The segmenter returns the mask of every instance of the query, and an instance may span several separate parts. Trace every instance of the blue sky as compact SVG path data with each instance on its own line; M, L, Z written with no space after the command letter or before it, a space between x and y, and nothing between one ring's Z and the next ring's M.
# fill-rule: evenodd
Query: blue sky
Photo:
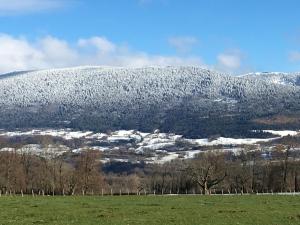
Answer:
M293 0L186 0L23 0L0 0L0 72L6 72L16 70L85 65L139 66L158 65L196 65L235 74L257 71L300 71L300 1Z

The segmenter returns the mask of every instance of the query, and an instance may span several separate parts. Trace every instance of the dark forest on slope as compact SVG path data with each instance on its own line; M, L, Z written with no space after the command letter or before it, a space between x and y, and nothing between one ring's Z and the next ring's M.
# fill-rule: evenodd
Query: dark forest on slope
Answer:
M265 123L276 117L297 118L300 111L300 74L271 73L251 74L240 76L232 76L194 67L154 67L130 69L124 68L78 67L80 68L59 69L13 73L0 76L0 128L16 128L49 127L57 128L64 127L105 132L110 130L129 129L134 129L142 131L152 131L157 128L164 132L174 132L190 137L207 137L212 135L251 137L256 134L250 131L254 129L300 129L300 121L285 121L270 123Z

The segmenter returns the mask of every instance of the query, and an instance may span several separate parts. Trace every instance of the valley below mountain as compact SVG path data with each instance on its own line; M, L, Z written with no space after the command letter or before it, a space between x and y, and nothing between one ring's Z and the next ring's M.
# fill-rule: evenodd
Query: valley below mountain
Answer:
M220 137L195 139L185 138L181 135L177 135L173 133L163 133L157 130L151 133L147 133L134 130L121 130L108 133L95 133L91 131L77 131L69 129L60 129L58 130L48 129L30 130L0 131L0 152L16 152L20 154L29 154L38 156L44 158L63 158L66 160L73 155L77 155L88 150L101 152L102 157L101 161L103 164L110 163L123 163L133 165L138 165L150 163L156 163L161 164L179 159L184 160L192 159L198 154L205 151L224 153L235 156L239 156L246 153L257 152L259 158L266 159L276 157L276 148L281 144L285 144L289 142L298 142L300 138L300 131L285 130L279 131L272 130L252 131L254 133L260 133L264 134L265 138L230 138ZM293 146L294 155L300 152L300 147Z

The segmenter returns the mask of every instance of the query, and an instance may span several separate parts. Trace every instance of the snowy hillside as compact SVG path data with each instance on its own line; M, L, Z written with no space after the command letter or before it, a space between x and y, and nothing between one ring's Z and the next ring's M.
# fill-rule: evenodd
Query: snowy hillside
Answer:
M282 113L297 112L300 108L300 74L251 74L239 77L235 77L204 69L193 67L164 67L134 68L78 67L73 68L23 72L12 73L0 76L0 128L57 127L67 127L79 129L86 129L103 132L111 130L128 129L135 129L150 132L158 128L165 132L174 132L189 136L205 136L217 134L225 135L221 132L240 133L257 128L248 122L255 118Z
M242 77L247 78L253 79L262 80L269 83L285 85L300 86L300 73L290 73L272 72L263 72L261 73L255 73L243 75Z
M165 163L164 162L179 158L184 159L192 158L202 151L212 150L211 146L216 151L222 151L231 152L238 155L241 151L249 151L244 145L251 145L252 149L259 149L262 153L267 149L271 149L275 146L272 142L288 136L299 137L300 131L283 130L281 131L269 130L261 131L265 133L274 134L275 136L268 138L229 138L219 137L215 139L187 139L182 136L171 133L162 133L158 130L152 133L146 133L134 130L121 130L108 133L95 133L91 131L77 131L69 129L61 129L57 130L51 129L22 130L9 131L0 130L0 140L10 142L18 140L22 140L23 146L16 149L11 146L0 147L0 152L7 151L27 152L44 157L48 157L59 156L65 153L79 153L87 149L91 149L102 152L104 162L114 161L125 162L129 161L134 162L142 160L145 162ZM49 140L45 142L37 140ZM56 140L55 144L50 140ZM77 147L75 143L80 144Z

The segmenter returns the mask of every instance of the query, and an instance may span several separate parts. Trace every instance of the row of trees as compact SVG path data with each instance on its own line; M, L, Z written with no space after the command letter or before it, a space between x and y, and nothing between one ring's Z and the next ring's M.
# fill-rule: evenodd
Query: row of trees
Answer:
M80 154L72 157L66 160L59 157L41 157L26 153L22 153L15 151L8 151L0 153L0 183L2 193L27 193L54 194L66 194L87 193L92 190L98 192L100 188L104 186L104 180L99 168L99 161L97 160L100 156L99 152L93 151L84 151Z
M291 152L288 149L287 151L277 153L273 159L261 159L258 152L253 152L246 154L242 154L238 157L234 156L230 153L201 153L196 159L189 161L176 161L160 165L153 165L154 169L150 169L151 176L146 177L148 188L155 189L162 193L171 191L173 193L195 193L210 194L211 192L220 193L234 193L291 192L300 192L300 161L296 158L290 157Z
M57 194L63 195L82 194L141 193L198 193L209 194L213 191L217 193L232 193L273 192L300 191L300 163L298 153L288 146L279 146L269 155L262 157L260 152L252 151L243 152L237 156L229 152L203 152L194 159L190 160L176 160L163 164L145 164L130 171L121 173L101 172L101 155L98 151L88 150L83 151L79 154L66 154L62 156L49 155L37 156L26 152L8 151L0 153L0 187L1 193L37 193L50 195Z

